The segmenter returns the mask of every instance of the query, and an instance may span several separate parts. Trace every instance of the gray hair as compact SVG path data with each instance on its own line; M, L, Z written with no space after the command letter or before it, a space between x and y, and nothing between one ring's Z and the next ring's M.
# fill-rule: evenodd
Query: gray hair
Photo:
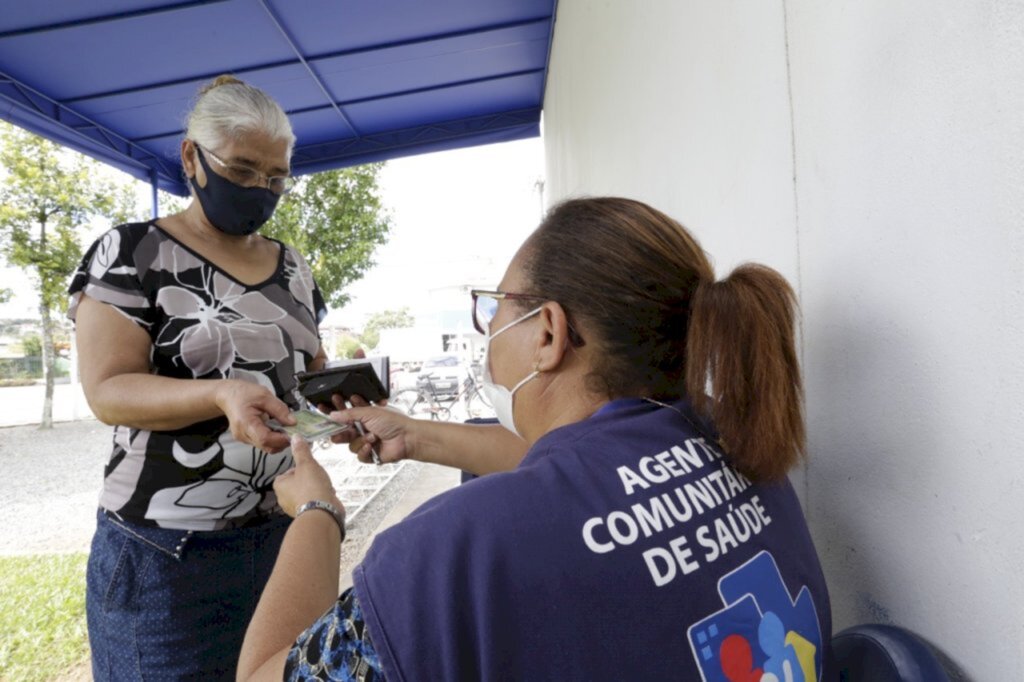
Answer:
M186 136L207 148L215 149L223 145L226 141L247 133L265 133L273 139L287 139L289 157L296 139L287 116L279 104L263 91L230 75L221 75L200 89L194 105L186 120Z

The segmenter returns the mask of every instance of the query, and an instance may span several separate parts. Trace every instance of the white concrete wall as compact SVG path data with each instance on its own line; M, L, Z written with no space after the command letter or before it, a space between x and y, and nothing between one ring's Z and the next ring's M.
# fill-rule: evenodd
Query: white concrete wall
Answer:
M795 475L829 580L837 629L859 622L891 622L909 627L937 645L964 680L1024 680L1024 277L1024 4L1017 0L829 0L560 0L545 106L548 202L578 194L619 194L646 200L683 221L717 259L719 275L742 260L759 260L780 269L799 288L804 312L802 351L806 376L811 464Z
M796 236L793 230L794 200L792 182L790 125L781 3L714 0L698 3L667 0L560 0L545 103L544 134L547 158L546 195L548 202L576 194L616 194L648 201L695 230L723 271L754 255L769 261L788 277L796 278ZM716 11L694 11L690 5L716 6ZM723 54L723 48L732 43L743 47ZM740 241L748 241L749 249L735 249Z

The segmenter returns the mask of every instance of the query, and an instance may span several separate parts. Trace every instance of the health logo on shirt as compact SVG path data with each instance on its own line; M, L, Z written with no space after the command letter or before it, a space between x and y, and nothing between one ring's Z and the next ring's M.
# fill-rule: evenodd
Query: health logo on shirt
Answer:
M820 625L809 589L803 585L795 599L791 598L772 555L764 550L719 580L719 591L724 607L688 628L689 642L704 682L818 682L821 668L822 646Z

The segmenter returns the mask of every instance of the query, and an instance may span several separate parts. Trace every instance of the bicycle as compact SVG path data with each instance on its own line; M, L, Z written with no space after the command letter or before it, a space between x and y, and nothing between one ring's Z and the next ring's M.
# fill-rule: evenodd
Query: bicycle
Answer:
M427 418L436 421L451 421L451 412L449 407L442 405L429 376L424 380L417 380L417 388L407 388L399 391L390 398L389 405L397 408L409 415L416 418Z
M456 398L462 397L465 403L466 413L469 418L478 418L488 416L493 416L493 407L482 388L481 384L477 380L474 373L472 371L464 382L463 389Z
M390 400L390 404L414 417L431 419L437 421L449 421L453 418L451 408L461 401L464 403L467 416L471 418L489 416L494 410L472 373L467 377L458 393L454 394L439 394L434 383L435 375L431 374L418 378L416 388L407 388L396 393Z

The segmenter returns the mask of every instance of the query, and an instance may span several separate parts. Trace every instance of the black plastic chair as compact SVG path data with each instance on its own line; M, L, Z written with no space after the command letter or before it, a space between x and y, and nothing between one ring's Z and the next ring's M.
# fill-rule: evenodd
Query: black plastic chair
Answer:
M497 424L498 420L495 418L470 418L465 421L466 424ZM478 477L477 476L465 471L461 471L461 483L465 483Z
M898 626L875 624L865 624L847 628L833 637L832 646L842 682L949 682L949 677L929 646L912 632Z

